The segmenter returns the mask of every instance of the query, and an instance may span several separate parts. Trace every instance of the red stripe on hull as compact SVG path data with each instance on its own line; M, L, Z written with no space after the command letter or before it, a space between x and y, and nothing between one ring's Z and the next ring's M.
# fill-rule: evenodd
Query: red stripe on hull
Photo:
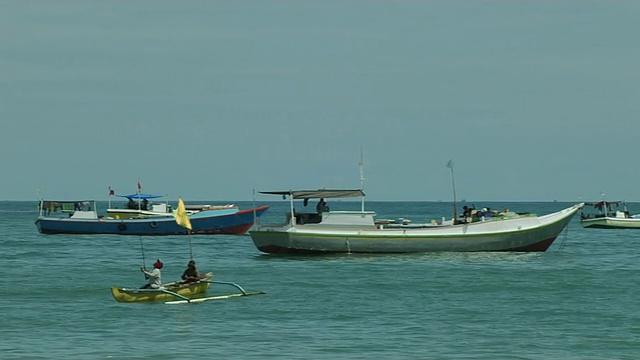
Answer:
M545 252L552 244L555 241L556 237L554 237L549 239L541 241L537 243L528 245L523 247L516 248L504 250L503 251L526 252Z
M249 229L253 226L253 222L248 224L245 224L233 227L230 227L222 229L208 230L191 233L193 234L209 234L207 235L216 234L241 235L246 234Z

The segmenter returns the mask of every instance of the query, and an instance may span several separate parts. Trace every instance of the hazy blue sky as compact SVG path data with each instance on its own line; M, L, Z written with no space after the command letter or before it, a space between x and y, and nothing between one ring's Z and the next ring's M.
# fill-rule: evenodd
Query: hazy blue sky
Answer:
M640 1L478 1L446 1L1 1L0 9L0 200L36 200L36 190L44 185L43 198L106 198L109 185L119 193L135 192L138 180L146 192L167 194L170 199L251 200L253 190L283 190L293 188L358 188L360 149L364 151L365 190L370 200L452 200L451 177L446 162L453 158L458 199L533 201L599 199L603 191L607 198L640 201L640 170L637 159L640 130L640 40Z

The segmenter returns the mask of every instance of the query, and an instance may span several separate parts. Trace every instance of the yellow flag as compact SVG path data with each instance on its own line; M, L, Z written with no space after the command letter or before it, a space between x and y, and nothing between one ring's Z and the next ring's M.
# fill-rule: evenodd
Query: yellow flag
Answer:
M192 227L189 219L187 215L184 203L182 199L183 198L179 198L178 207L175 213L174 214L177 224L186 228L192 231Z

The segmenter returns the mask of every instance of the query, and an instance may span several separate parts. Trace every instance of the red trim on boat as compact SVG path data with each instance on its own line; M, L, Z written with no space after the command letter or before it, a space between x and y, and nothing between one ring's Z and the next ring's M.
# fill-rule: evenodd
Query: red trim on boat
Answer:
M504 250L503 251L526 252L543 252L547 250L555 240L557 238L555 237L548 239L532 244L522 247Z

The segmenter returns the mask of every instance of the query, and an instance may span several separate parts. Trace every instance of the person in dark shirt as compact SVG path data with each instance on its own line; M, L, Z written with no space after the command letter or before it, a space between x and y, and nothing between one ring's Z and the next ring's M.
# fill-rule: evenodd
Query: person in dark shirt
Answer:
M198 272L196 268L196 264L194 260L190 260L188 264L187 269L185 269L181 277L184 283L190 283L198 281L200 277Z
M317 213L320 214L324 212L328 212L329 210L329 208L326 202L323 198L321 198L316 206Z

